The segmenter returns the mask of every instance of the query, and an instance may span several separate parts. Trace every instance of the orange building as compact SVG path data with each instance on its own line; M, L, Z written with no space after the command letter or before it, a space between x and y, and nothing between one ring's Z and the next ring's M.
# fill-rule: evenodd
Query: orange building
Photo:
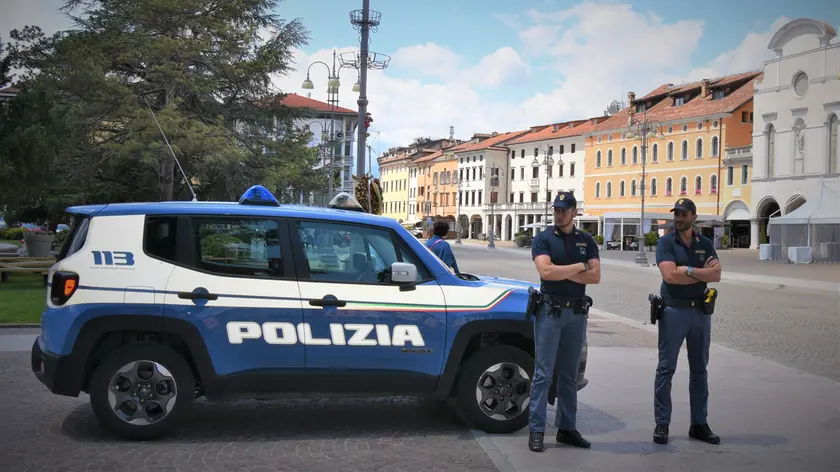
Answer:
M586 136L584 191L587 213L601 216L599 233L603 235L607 248L635 249L641 215L643 155L646 155L644 173L645 189L643 233L670 225L672 218L670 210L679 196L691 198L697 205L699 225L707 235L720 234L722 215L726 202L722 201L719 189L723 155L727 148L748 146L752 141L753 86L761 72L749 72L677 86L666 83L638 100L633 92L628 93L628 106L595 126ZM640 133L639 122L646 122L653 127L646 133Z

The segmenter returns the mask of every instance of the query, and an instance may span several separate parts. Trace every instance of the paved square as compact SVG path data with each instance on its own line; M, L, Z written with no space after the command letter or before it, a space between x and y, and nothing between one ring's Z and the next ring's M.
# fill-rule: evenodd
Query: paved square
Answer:
M591 385L579 394L578 428L593 444L591 450L581 450L554 443L555 428L548 428L546 436L546 450L542 453L533 453L527 449L527 430L513 435L489 435L489 447L500 469L532 472L566 470L606 471L697 470L735 471L836 471L840 462L840 383L806 373L713 344L709 368L710 379L709 422L714 431L722 437L722 444L716 446L689 439L687 435L689 424L688 368L684 346L672 386L673 410L669 444L663 446L652 443L653 417L653 380L657 354L654 347L606 347L597 342L589 351L587 374ZM615 331L628 323L611 317ZM634 330L656 337L650 329L636 328ZM553 418L553 408L548 417Z

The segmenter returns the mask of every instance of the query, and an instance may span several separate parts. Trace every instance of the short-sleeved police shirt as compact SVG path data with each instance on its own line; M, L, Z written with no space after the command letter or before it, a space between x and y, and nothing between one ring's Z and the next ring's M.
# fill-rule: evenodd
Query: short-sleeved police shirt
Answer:
M576 228L568 235L555 227L540 232L534 239L532 243L532 259L542 255L549 255L552 263L556 265L568 265L588 261L592 259L599 259L599 250L592 235ZM569 280L553 281L541 279L541 292L562 297L576 298L584 296L586 285Z
M694 232L691 241L691 245L687 246L679 236L677 230L673 230L658 240L656 255L657 265L664 261L672 261L678 266L688 266L698 268L702 268L709 257L718 257L711 240L703 235ZM695 299L703 298L707 283L699 282L690 285L668 284L663 279L659 296L676 298Z

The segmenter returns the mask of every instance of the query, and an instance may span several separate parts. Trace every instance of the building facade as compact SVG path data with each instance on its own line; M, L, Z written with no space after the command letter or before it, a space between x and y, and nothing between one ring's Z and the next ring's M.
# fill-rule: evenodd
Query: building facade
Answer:
M378 161L383 202L382 209L382 215L390 217L401 223L407 223L409 218L409 191L410 187L409 180L409 168L411 152L406 146L401 148L390 149L376 160Z
M584 136L596 123L608 117L601 117L533 127L526 133L506 143L509 153L507 161L507 179L509 183L506 204L500 208L504 215L504 228L501 239L510 240L519 232L526 231L535 234L553 222L552 202L559 191L571 192L576 196L579 214L577 225L591 225L587 213L584 195L584 167L585 155ZM586 228L593 231L598 228Z
M462 236L472 239L488 239L492 230L495 239L511 239L513 224L511 213L506 207L510 187L509 178L510 171L508 160L509 150L504 144L530 131L526 130L503 133L493 133L489 135L476 135L471 142L460 145L453 153L457 161L458 191Z
M764 63L763 78L755 86L755 115L752 156L753 165L751 202L749 206L751 219L751 247L756 248L769 242L768 222L770 218L789 214L806 202L810 195L817 195L821 184L840 196L840 172L838 130L840 122L840 42L834 40L837 32L827 23L812 19L803 18L791 21L780 28L767 46L776 53L776 57Z
M342 192L354 193L353 172L354 162L353 153L355 146L355 139L358 123L358 112L348 109L295 94L291 92L283 98L281 103L286 106L297 108L303 108L309 110L309 117L298 121L295 125L313 133L313 139L309 146L318 147L320 159L316 169L331 168L338 181L334 184L332 196L329 193L329 188L326 182L323 191L313 192L307 196L301 196L301 203L320 206L326 206L335 194Z
M600 216L606 249L637 249L640 222L643 234L670 225L672 216L669 210L680 196L691 198L698 207L698 226L718 243L723 232L724 210L729 202L722 198L719 185L725 150L749 146L751 142L753 85L760 72L749 72L681 85L665 84L638 100L633 92L628 93L628 106L593 127L586 137L586 149L584 197L588 214ZM645 213L643 222L641 213L643 176L644 177ZM638 125L644 121L650 126L644 134Z

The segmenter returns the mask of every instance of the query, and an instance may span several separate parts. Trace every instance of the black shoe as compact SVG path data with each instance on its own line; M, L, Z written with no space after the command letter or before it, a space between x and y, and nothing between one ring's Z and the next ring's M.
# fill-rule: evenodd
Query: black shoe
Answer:
M653 441L658 444L668 444L669 426L666 424L657 424L654 431L653 436Z
M528 445L530 450L536 452L542 452L544 449L544 433L531 431L529 437Z
M721 441L720 437L714 433L713 433L708 424L704 424L700 425L692 425L689 430L689 437L703 441L712 444L719 444Z
M591 443L583 438L577 430L558 430L556 437L557 442L581 448L590 448Z

